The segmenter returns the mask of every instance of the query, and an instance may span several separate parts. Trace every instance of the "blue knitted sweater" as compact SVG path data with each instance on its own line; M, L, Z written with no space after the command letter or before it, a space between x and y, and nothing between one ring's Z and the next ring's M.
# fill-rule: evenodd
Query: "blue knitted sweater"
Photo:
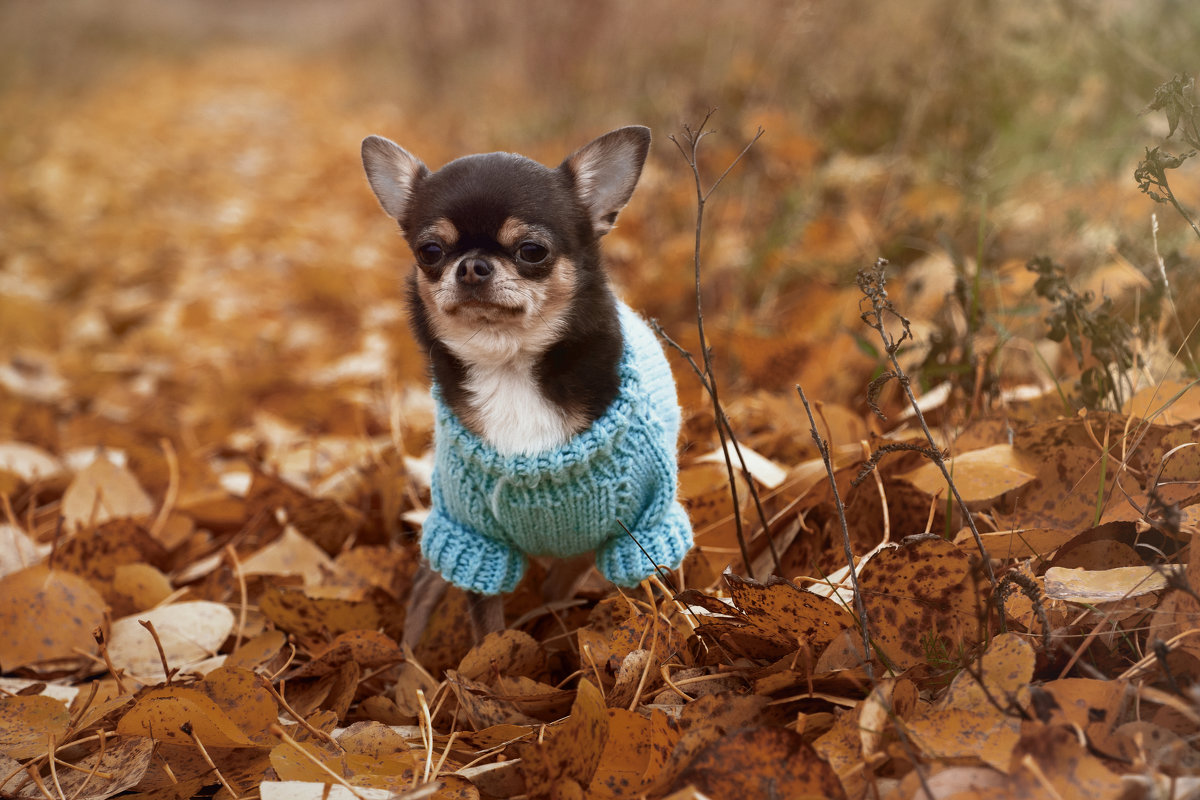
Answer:
M693 543L688 515L676 500L677 474L676 447L681 418L673 380L665 355L645 322L623 303L618 304L624 344L618 395L600 418L560 448L531 455L503 455L465 427L443 401L436 385L435 459L431 511L423 526L421 548L432 567L456 586L488 595L513 590L525 572L527 555L567 557L595 550L598 568L613 583L631 587L655 572L655 564L676 568Z

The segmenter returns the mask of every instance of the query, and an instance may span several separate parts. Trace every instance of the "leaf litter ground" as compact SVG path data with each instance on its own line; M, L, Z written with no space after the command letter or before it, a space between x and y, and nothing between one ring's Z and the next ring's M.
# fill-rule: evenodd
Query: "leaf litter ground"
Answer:
M689 416L681 480L699 547L672 577L623 594L592 580L564 602L542 602L537 571L507 601L509 629L472 646L463 595L450 595L413 651L399 645L417 554L414 537L427 501L432 421L395 283L401 243L386 238L350 146L371 126L401 123L351 110L335 118L320 113L349 93L334 72L252 53L115 78L82 97L66 122L48 100L28 108L54 124L5 172L6 268L24 287L3 290L5 343L14 345L0 375L0 671L0 793L15 797L290 797L860 797L1122 797L1138 789L1196 790L1200 660L1200 567L1193 557L1200 495L1200 394L1187 384L1153 387L1117 413L1063 416L1042 399L970 418L936 407L955 479L1004 578L994 593L940 474L913 452L895 452L852 486L870 451L890 442L918 442L909 423L880 423L859 400L821 406L820 431L831 443L871 636L872 671L866 669L830 490L795 397L772 389L815 351L845 354L804 368L810 395L852 398L875 366L843 331L858 311L852 291L813 288L838 323L814 330L800 304L763 326L733 319L716 336L742 370L728 409L756 468L737 478L760 488L785 580L737 577L770 572L766 533L752 530L750 567L741 562L723 470L710 458L715 436L692 377L681 363L677 374ZM621 254L657 240L645 204L611 242L618 279L686 343L688 311L656 302L679 276L626 272ZM667 207L686 208L686 195L664 186L665 160L646 187ZM768 164L804 143L798 138L759 150Z

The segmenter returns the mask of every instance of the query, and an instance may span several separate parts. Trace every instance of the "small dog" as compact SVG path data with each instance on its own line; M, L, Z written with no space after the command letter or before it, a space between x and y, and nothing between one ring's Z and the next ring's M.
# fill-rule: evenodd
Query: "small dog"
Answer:
M592 550L601 573L618 585L634 586L661 565L676 568L692 544L691 524L676 498L676 443L681 418L673 380L662 349L644 321L615 297L601 262L599 243L632 195L649 148L649 129L635 126L611 131L579 149L554 169L512 153L477 154L456 159L435 172L393 142L374 135L362 141L362 158L369 182L384 211L396 220L416 259L408 281L411 329L429 358L436 407L435 460L431 510L422 530L421 548L431 570L422 570L414 587L405 639L413 641L446 587L433 573L489 601L472 604L476 636L504 627L500 594L516 587L530 555L569 559Z

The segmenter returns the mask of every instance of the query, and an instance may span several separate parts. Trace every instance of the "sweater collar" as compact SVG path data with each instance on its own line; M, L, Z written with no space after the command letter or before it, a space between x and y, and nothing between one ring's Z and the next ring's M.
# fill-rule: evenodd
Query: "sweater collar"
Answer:
M532 486L544 480L568 482L588 471L595 459L612 453L626 434L635 420L644 418L645 394L642 390L642 378L627 331L623 330L624 340L622 358L618 368L620 383L617 395L602 416L559 448L530 455L518 454L504 455L476 434L467 429L444 401L440 387L434 382L431 389L436 409L436 447L449 449L464 467L499 477L504 476L508 482Z

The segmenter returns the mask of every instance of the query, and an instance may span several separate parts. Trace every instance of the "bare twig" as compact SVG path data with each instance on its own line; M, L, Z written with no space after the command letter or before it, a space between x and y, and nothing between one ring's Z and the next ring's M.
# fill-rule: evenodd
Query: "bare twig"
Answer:
M106 634L102 626L98 626L92 632L93 637L97 643L103 662L116 683L119 694L123 695L129 693L122 679L122 671L117 669L113 664L108 651Z
M213 771L219 782L236 800L241 797L241 791L238 787L223 775L207 751L199 737L195 733L190 721L185 723L179 728L192 739L203 759ZM279 727L273 723L272 728Z
M269 732L276 736L296 750L303 758L331 777L336 783L344 788L359 800L364 800L363 795L342 776L338 774L304 748L277 723L273 723L268 728Z
M239 613L235 639L232 652L236 652L241 646L244 631L246 627L248 610L248 591L245 576L235 549L232 544L227 544L224 550L226 558L231 565L239 587Z
M878 259L872 270L861 270L858 274L858 286L872 307L860 315L863 321L877 332L893 367L893 373L906 395L930 447L927 454L938 467L951 490L981 554L983 568L994 591L998 585L986 547L976 526L973 517L948 470L911 388L910 383L899 362L897 354L901 344L912 336L908 320L895 309L887 295L885 273L886 259ZM897 319L903 328L898 340L886 329L885 320L888 316ZM996 594L996 600L1000 610L1000 626L1004 628L1003 598Z
M149 632L156 646L160 659L164 673L164 680L167 685L170 685L174 672L169 665L167 657L159 636L152 621L150 620L138 620L139 624Z
M674 136L670 137L692 170L697 206L693 265L695 280L697 326L703 369L679 346L667 338L668 343L685 355L699 376L711 400L719 438L728 475L737 537L747 575L753 579L753 568L740 513L740 503L729 446L731 441L744 471L748 472L738 444L722 408L705 331L702 302L701 263L701 251L704 212L707 201L765 131L760 129L711 185L704 187L699 166L699 146L704 137L713 132L705 129L716 109L707 113L697 128L684 124L682 142ZM781 566L756 489L751 479L748 485L758 511L777 571L781 571ZM660 327L655 326L660 335L664 335Z
M858 579L844 508L837 485L832 461L827 444L818 431L816 421L807 398L798 384L796 389L802 401L811 424L811 434L822 457L828 476L842 530L845 555L853 591L856 611L859 619L863 642L865 671L869 680L874 681L871 659L872 650L868 616Z
M259 681L273 696L283 709L303 728L313 737L330 742L334 741L332 735L325 731L318 729L310 723L300 714L290 706L282 694L265 676L259 675Z
M759 492L748 467L730 421L723 408L713 395L713 389L710 384L709 377L695 360L693 355L670 337L656 320L651 320L650 324L655 333L666 344L684 357L700 380L702 387L714 401L714 406L717 411L716 421L719 429L723 429L733 447L743 473L747 476L747 486L768 543L777 574L782 574L782 564L771 533L771 526L763 506ZM740 527L740 512L735 512L735 523ZM736 501L736 490L734 490L735 507L740 508ZM727 468L729 463L727 450L725 454Z

